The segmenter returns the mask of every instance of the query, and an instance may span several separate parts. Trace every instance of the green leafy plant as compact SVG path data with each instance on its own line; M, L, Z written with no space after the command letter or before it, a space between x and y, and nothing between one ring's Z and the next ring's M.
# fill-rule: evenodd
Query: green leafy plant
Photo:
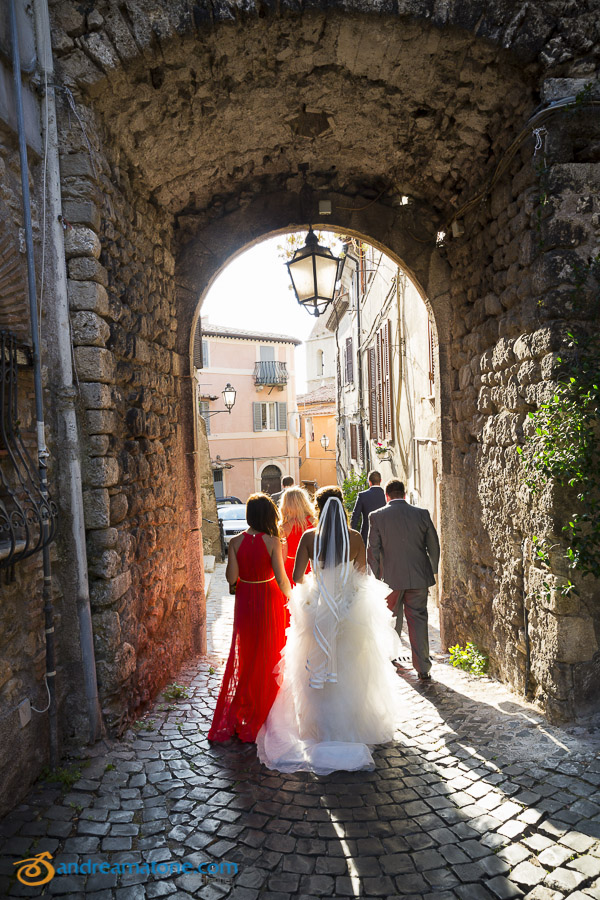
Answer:
M61 767L51 771L48 767L44 767L39 777L44 781L60 783L65 791L70 789L81 777L82 773L80 767L73 765Z
M146 720L138 720L133 724L133 728L137 731L150 731L154 730L155 720L151 719Z
M562 550L567 569L598 578L600 572L600 334L589 327L574 327L566 332L564 351L557 358L560 374L552 397L529 415L533 428L532 434L518 450L525 464L527 484L534 494L540 492L550 482L564 490L563 499L570 511L566 514L562 530L566 540ZM600 255L583 265L574 267L574 280L570 298L575 311L585 309L596 316L600 311ZM549 552L562 545L549 546L545 539L533 536L533 553L538 562L550 565ZM575 589L573 581L568 577L561 593L566 594Z
M163 697L167 700L171 701L181 699L187 699L189 696L189 691L188 687L174 682L167 687L163 692Z
M488 662L487 658L472 642L468 642L463 649L459 644L449 648L450 660L453 666L479 676L486 673Z
M104 770L106 772L108 772L116 769L115 765L112 763L107 763Z
M342 490L344 498L344 505L348 511L352 511L354 507L358 493L367 489L368 485L367 476L366 472L360 472L352 471L350 475L345 479L342 485Z
M216 671L214 667L211 664L209 667L209 673L210 675L214 675Z

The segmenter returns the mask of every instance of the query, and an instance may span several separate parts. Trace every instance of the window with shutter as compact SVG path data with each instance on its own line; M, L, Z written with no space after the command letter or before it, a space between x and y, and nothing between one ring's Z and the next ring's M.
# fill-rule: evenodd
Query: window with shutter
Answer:
M272 346L260 346L260 361L275 361L275 348Z
M354 368L353 363L353 342L351 337L346 339L345 358L345 366L346 384L352 384L354 380L354 376L353 372Z
M277 402L277 430L282 431L288 431L287 414L287 402Z
M196 369L203 369L208 365L207 342L202 339L201 324L201 320L199 317L194 335L193 354L193 364Z
M253 429L255 432L263 430L262 421L262 406L264 405L258 402L253 402Z
M357 425L351 422L350 427L350 451L351 459L358 461L358 450L357 429Z
M360 464L364 464L365 460L364 445L364 432L362 424L358 426L358 460Z
M205 422L207 435L210 435L210 416L206 414L209 410L209 402L204 400L199 400L199 411L201 415Z
M382 440L385 434L384 417L384 409L383 358L382 333L380 330L376 336L376 381L377 437Z
M376 366L376 356L375 347L368 348L368 380L369 402L369 435L371 439L377 439L377 389Z

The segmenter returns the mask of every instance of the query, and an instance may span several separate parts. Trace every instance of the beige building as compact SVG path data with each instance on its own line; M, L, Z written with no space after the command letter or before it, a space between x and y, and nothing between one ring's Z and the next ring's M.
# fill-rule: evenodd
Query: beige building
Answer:
M296 405L294 348L302 342L290 336L226 327L201 320L201 335L196 342L195 366L194 370L197 387L197 411L206 424L216 498L234 496L245 502L250 494L261 490L270 493L281 491L281 478L290 474L297 482L299 475L298 450L299 422ZM225 410L222 392L228 382L236 389L236 402L230 413Z
M335 412L335 383L298 396L298 410L300 418L300 439L299 443L300 461L300 483L312 493L320 487L337 483L336 459L337 451L337 426Z

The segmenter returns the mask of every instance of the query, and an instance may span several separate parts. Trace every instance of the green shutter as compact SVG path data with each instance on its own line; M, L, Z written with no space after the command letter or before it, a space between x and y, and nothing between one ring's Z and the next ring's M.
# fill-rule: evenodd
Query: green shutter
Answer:
M259 402L253 402L253 427L254 431L262 431L262 404Z
M281 431L287 431L287 402L277 402L277 429Z

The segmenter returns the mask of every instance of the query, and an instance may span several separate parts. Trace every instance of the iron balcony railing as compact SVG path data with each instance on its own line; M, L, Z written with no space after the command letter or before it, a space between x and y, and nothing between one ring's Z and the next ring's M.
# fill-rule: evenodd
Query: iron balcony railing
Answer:
M285 385L288 381L288 376L287 363L278 361L260 361L255 363L254 378L255 385Z
M18 401L18 355L21 351L13 334L2 331L0 335L0 569L11 569L15 563L36 553L53 540L56 528L57 509L55 503L42 495L38 473L25 445L20 429L17 409Z

